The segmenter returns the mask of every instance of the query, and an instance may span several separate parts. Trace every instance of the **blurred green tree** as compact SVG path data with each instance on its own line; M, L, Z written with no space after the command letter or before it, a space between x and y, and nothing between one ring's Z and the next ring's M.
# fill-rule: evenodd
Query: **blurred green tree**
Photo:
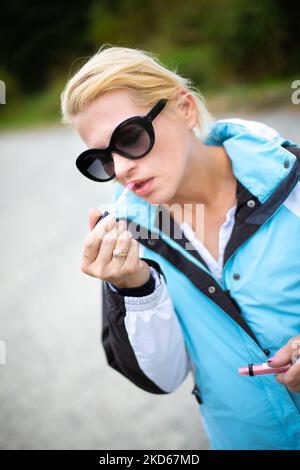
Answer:
M86 32L88 25L87 16L90 0L86 0L84 4L76 0L67 0L61 1L53 0L43 3L36 0L11 0L2 5L1 16L0 41L0 63L3 68L18 81L20 89L26 92L41 89L52 79L56 72L60 73L65 64L66 59L70 60L81 53L88 53L90 46L86 39Z
M42 4L36 0L12 0L2 7L0 38L0 68L13 78L16 85L24 92L39 90L59 77L72 74L79 61L84 61L99 49L103 43L148 49L161 56L165 63L173 66L200 85L216 85L238 81L252 82L256 79L285 76L299 72L300 67L299 38L299 26L300 2L295 0L258 0L251 2L247 0L158 0L87 0L83 3L76 0L54 1Z

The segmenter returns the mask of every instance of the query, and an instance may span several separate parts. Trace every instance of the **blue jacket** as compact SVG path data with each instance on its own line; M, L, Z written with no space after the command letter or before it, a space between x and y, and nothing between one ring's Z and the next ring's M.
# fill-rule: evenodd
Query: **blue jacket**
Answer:
M144 247L143 258L163 276L182 332L195 380L194 392L212 449L300 449L300 393L291 392L271 375L249 377L241 376L236 372L241 365L264 362L290 339L300 333L300 164L300 153L295 142L281 137L276 131L261 123L237 119L215 121L204 140L207 145L223 145L232 162L233 171L237 180L237 207L233 231L225 249L222 282L215 278L198 252L185 249L184 239L176 239L159 227L156 217L157 208L130 192L126 202L118 208L117 217L125 219L140 233L136 237ZM102 340L109 364L138 386L152 393L169 393L160 387L151 374L145 374L126 329L126 303L120 294L109 289L107 283L103 283L103 321ZM116 183L115 200L124 188Z

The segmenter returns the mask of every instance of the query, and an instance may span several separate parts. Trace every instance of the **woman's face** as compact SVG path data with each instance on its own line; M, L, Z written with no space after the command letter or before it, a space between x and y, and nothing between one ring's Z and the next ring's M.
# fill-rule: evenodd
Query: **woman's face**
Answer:
M164 109L160 113L152 122L155 134L155 142L151 151L143 158L136 160L127 159L116 153L112 154L117 182L125 186L130 181L153 178L148 192L141 197L152 204L159 204L171 202L176 194L184 178L187 163L191 148L191 142L195 137L192 130L196 123L197 117L195 106L191 105L190 97L181 98L182 106L173 111ZM104 148L108 146L113 130L124 120L137 115L142 116L146 115L151 109L135 105L132 100L129 91L124 89L118 89L105 94L96 99L82 112L76 115L73 120L74 127L88 148ZM182 96L179 91L178 99ZM182 94L187 93L183 89Z

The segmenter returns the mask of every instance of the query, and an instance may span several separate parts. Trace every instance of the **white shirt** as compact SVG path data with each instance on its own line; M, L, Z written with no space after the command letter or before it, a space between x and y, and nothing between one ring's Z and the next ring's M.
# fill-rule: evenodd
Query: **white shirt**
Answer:
M230 237L233 229L235 218L234 218L237 205L235 205L226 213L226 218L220 229L219 233L218 254L218 260L215 259L201 241L197 238L195 233L190 226L190 225L185 222L180 225L181 229L186 237L195 248L207 264L210 270L221 283L223 261L225 248Z

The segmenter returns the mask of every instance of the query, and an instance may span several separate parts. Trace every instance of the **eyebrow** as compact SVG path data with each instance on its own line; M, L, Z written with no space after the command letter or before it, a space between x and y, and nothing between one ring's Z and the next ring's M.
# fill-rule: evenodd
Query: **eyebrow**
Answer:
M109 139L107 143L108 144L99 145L99 141L96 139L99 139L99 137L98 135L95 139L96 144L89 148L97 148L102 149L106 148L109 144L109 142L111 138L112 132L109 137Z

